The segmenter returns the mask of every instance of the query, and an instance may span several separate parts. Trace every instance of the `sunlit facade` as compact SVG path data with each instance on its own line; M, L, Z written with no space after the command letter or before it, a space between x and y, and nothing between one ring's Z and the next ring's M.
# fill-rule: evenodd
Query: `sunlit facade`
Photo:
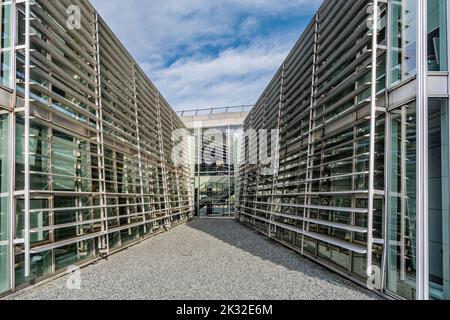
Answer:
M71 266L81 266L184 222L193 215L193 201L187 152L175 165L171 155L175 142L172 138L172 132L185 126L88 1L70 1L18 0L0 2L1 25L0 118L0 295L15 291L67 270Z
M244 145L246 160L241 168L237 212L238 220L365 286L397 298L416 299L450 299L449 134L448 26L449 6L446 0L356 1L327 0L322 5L246 120L245 129L280 129L280 160L275 164L278 174L269 176L260 173L264 166L250 162L252 152L258 154L258 136L247 135Z
M87 0L0 0L0 295L5 295L67 271L71 266L83 266L186 221L195 213L200 217L236 215L237 220L249 226L366 287L398 299L450 299L450 208L449 25L450 7L447 0L362 0L346 1L326 0L322 5L250 113L243 109L229 122L230 110L223 111L224 116L196 114L189 119L180 119ZM187 127L191 133L191 148L183 141L174 140L172 134ZM279 148L273 143L263 148L264 135L279 129ZM176 155L172 152L180 142L186 151ZM276 155L276 162L261 161L269 154Z
M241 151L244 120L253 106L238 106L221 108L186 110L178 113L189 131L189 142L191 153L190 158L194 192L195 213L196 217L234 217L236 207L237 179L241 157Z

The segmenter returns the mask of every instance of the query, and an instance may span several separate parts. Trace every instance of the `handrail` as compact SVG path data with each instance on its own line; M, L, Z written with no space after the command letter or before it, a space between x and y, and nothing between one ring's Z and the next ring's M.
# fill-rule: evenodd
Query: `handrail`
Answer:
M243 112L250 112L253 107L253 105L242 105L240 106L216 107L211 108L207 108L189 109L185 110L177 111L177 115L181 117L190 116L194 116L207 115L224 113Z

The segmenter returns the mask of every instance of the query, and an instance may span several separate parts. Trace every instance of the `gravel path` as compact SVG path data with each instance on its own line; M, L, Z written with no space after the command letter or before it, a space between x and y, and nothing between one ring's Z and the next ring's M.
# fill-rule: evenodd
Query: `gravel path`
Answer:
M265 238L232 220L215 220L208 219L193 221L141 243L96 264L82 269L82 281L80 290L67 290L67 276L58 279L16 296L15 299L74 299L78 300L97 299L222 299L340 299L348 300L379 299L375 295L306 259L276 243Z

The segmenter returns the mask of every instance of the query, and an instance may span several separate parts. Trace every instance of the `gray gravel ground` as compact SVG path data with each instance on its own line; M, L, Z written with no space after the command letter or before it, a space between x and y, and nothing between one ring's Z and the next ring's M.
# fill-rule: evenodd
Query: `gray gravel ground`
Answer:
M354 300L379 299L376 295L369 292L272 241L267 239L232 220L219 220L208 219L193 221L130 248L94 265L82 269L82 281L80 290L68 290L67 285L67 276L58 279L18 295L13 299L67 299L71 300L102 299L204 299L208 300L223 299L256 299L305 299Z

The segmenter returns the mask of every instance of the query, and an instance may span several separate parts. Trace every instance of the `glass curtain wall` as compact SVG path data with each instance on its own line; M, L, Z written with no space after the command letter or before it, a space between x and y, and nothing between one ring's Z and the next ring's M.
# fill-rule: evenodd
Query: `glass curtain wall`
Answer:
M0 0L0 19L1 17L0 28L1 41L0 50L0 84L6 86L11 86L10 79L11 45L11 2Z
M18 107L23 107L24 94L29 92L30 102L29 137L25 137L26 123L22 108L17 108L14 118L0 107L0 293L10 290L16 290L39 281L72 265L93 260L97 256L113 253L122 246L156 234L164 228L184 222L191 216L192 206L191 186L187 180L190 175L185 162L179 166L172 165L171 154L174 146L170 136L173 131L185 126L90 4L84 0L78 2L83 18L79 32L69 32L61 2L34 0L30 9L32 37L30 63L30 91L26 90L25 75L28 71L24 49L26 37L26 1L0 1L0 25L1 43L0 86L14 85L20 99ZM7 177L11 175L7 149L13 150L9 157L15 159L15 170L13 186ZM14 71L9 69L13 45L16 44ZM16 43L11 43L11 29L16 31ZM29 181L29 207L25 184ZM25 277L29 263L30 274ZM12 20L17 24L11 28ZM3 90L6 96L10 90Z
M0 114L0 294L6 291L10 288L9 277L9 217L9 182L8 168L9 126L9 114ZM11 87L10 78L11 74L10 70L11 58L11 2L0 0L0 16L1 20L0 25L0 85Z
M382 49L386 44L386 29L388 14L385 3L379 2L379 13L378 48L372 48L373 30L364 28L373 17L367 13L367 1L330 1L325 1L318 13L261 96L245 123L245 128L254 130L280 128L280 151L279 174L275 177L262 174L261 165L253 165L250 159L250 151L257 149L257 135L248 137L245 144L245 165L241 171L242 180L238 210L239 221L251 226L308 256L365 282L368 269L367 262L369 253L373 259L371 267L382 267L384 214L385 130L386 121L383 112L376 118L374 129L368 115L373 84L381 96L386 86L386 56ZM375 132L375 167L374 196L369 196L370 184L371 136L373 128ZM375 239L370 245L371 252L368 252L369 210L373 199L373 227L370 231ZM377 51L376 84L372 82L371 62L373 49Z
M394 85L414 76L417 70L417 53L416 44L417 24L416 20L417 10L417 0L401 0L399 1L391 1L391 7L390 18L391 22L390 41L390 85Z
M9 130L8 115L0 115L0 293L7 291L9 288L9 234L8 230L9 228L8 209L9 193L9 186L8 181L9 177L8 172L8 137L9 139L8 130Z
M414 102L390 112L390 122L389 165L388 224L388 261L387 288L390 292L409 299L415 299L416 295L416 157L417 151L416 140L416 106Z
M428 0L428 38L428 65L429 71L447 71L448 69L447 37L447 0Z
M449 116L447 99L436 99L429 100L428 119L429 134L428 135L429 179L428 183L429 189L429 256L430 298L435 299L450 299L450 264L449 245L450 241L449 236L450 223L449 214Z
M31 134L30 145L30 188L35 192L42 192L42 195L33 197L30 202L30 227L32 231L30 240L33 247L41 247L53 243L98 232L100 227L94 220L100 218L99 208L88 209L89 206L95 207L93 200L81 194L88 192L92 187L90 164L90 145L88 141L62 131L56 130L41 123L32 121L30 130ZM51 250L47 250L31 255L31 274L29 279L25 278L24 267L24 255L21 247L16 247L15 254L15 260L16 266L15 279L16 287L31 279L35 279L46 275L52 272L52 262L57 271L92 256L94 240L87 240L77 243ZM23 148L24 126L22 118L18 118L16 126L16 190L23 190L24 184L24 152ZM24 198L18 198L16 202L16 238L24 238ZM58 193L53 196L43 196L49 191ZM49 231L52 225L59 225L53 232Z
M234 214L236 182L235 178L238 172L238 147L239 149L242 133L242 127L236 126L229 126L225 127L195 129L195 146L196 153L195 158L197 164L194 169L195 175L195 193L196 215L201 217L210 216L230 216Z
M388 213L388 254L387 291L408 299L416 299L416 254L418 243L416 243L416 221L418 213L416 209L416 176L417 172L416 161L417 148L416 143L416 105L412 103L390 112L389 176ZM428 210L429 246L429 261L430 299L450 299L449 212L449 130L448 98L431 98L428 104L428 178L429 206ZM416 22L416 1L405 1L391 2L391 46L390 50L391 86L416 75L416 41L417 35ZM428 70L434 72L448 71L447 18L447 0L427 0L428 25L427 29L428 57L427 55Z

